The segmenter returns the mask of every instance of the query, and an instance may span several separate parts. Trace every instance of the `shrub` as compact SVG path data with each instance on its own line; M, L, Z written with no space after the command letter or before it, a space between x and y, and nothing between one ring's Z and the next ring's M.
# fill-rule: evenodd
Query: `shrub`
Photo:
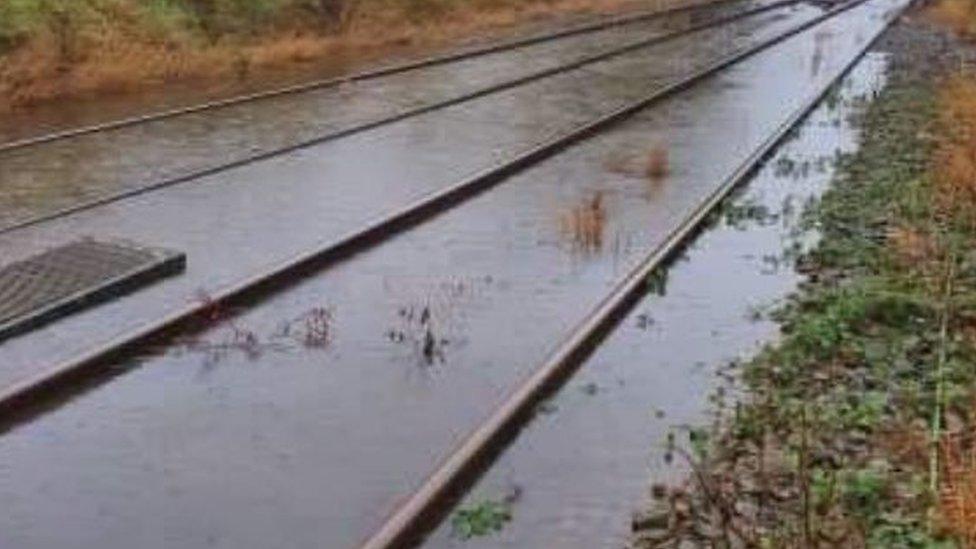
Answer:
M0 53L10 50L25 40L37 26L40 13L38 0L5 0L0 3Z

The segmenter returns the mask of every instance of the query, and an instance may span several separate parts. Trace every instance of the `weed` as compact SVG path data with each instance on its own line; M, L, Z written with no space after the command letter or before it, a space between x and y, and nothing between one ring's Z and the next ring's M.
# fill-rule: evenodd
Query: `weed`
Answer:
M598 190L580 204L573 206L571 210L562 217L562 230L572 241L574 248L586 252L599 251L603 246L607 214L603 193Z
M427 304L422 307L401 307L397 314L402 323L402 327L390 330L387 334L388 339L394 343L409 344L415 349L422 362L428 366L445 360L445 349L449 343L448 339L437 334L438 330L431 305Z
M314 307L297 318L284 323L277 331L265 337L240 323L233 312L227 310L205 292L199 291L197 298L202 307L199 317L201 323L198 330L209 330L225 325L229 329L219 336L216 341L205 340L195 336L184 339L182 349L203 354L207 365L213 365L225 359L229 354L237 352L241 353L250 360L257 360L267 351L286 352L294 349L295 342L299 342L306 348L325 349L331 344L333 312L327 307Z
M973 433L950 433L943 437L940 445L942 468L943 472L941 484L939 488L939 504L942 526L964 542L967 547L976 547L976 449L973 444L974 440Z
M886 496L886 492L889 486L886 476L886 471L875 467L846 471L841 475L840 483L839 496L845 507L851 512L857 513L866 519L877 515Z
M459 539L466 540L473 538L486 536L502 530L512 517L511 503L504 501L485 500L457 510L452 518L451 522L453 535Z
M305 314L303 320L305 330L303 340L306 347L325 347L331 342L332 330L332 313L327 307L316 307Z
M740 230L746 229L751 221L761 226L769 225L775 223L779 220L779 215L773 213L770 209L753 198L738 202L730 202L723 209L724 217L726 224Z
M648 291L661 296L665 295L667 290L668 272L669 272L667 266L659 266L652 271L648 277L646 282Z
M709 446L709 441L710 435L707 429L697 428L690 428L688 434L689 442L696 458L700 461L707 459Z
M658 180L663 178L670 173L669 157L667 149L662 145L655 145L648 151L645 168L645 175L652 180Z
M494 278L489 275L470 277L449 277L433 280L423 276L416 285L400 277L393 277L383 282L386 292L397 294L406 293L405 303L394 310L393 325L385 332L386 339L396 345L409 348L413 358L422 365L429 366L446 361L446 354L451 345L463 343L463 336L460 332L466 322L462 310L479 297L483 289L494 284Z
M858 118L862 126L860 150L837 159L836 182L818 202L804 205L804 226L817 229L822 237L811 250L791 249L769 262L795 259L809 278L793 298L769 315L783 326L783 338L743 365L737 381L747 398L725 414L723 402L713 401L715 422L704 436L689 437L693 472L682 505L691 509L670 509L666 539L680 545L709 533L709 546L827 547L831 546L936 548L972 543L976 518L976 463L970 442L951 441L944 433L972 432L976 414L972 413L976 384L976 261L971 259L976 235L976 81L952 83L937 93L928 82L888 87ZM780 176L801 176L818 165L783 157L774 167ZM769 213L746 204L723 214L733 221L764 219ZM684 455L671 436L666 455ZM661 539L660 532L639 539Z

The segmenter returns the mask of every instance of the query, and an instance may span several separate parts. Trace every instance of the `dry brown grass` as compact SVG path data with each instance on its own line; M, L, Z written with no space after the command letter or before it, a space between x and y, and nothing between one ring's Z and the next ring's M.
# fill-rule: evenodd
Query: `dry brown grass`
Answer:
M972 228L976 228L976 78L964 75L956 75L943 84L939 97L939 140L932 158L932 171L938 213L942 218L968 224ZM976 37L976 0L941 0L929 10L929 16L938 22L970 37Z
M939 253L938 243L933 235L924 232L916 228L901 226L894 226L887 230L887 240L896 261L904 268L912 268L937 257Z
M936 206L937 225L953 224L959 226L969 235L976 229L976 81L972 77L956 76L945 83L939 96L940 138L933 155L931 172ZM976 438L975 433L957 428L942 438L939 449L941 469L939 491L939 516L942 527L966 547L976 547ZM962 4L952 0L939 4L941 16L959 25L971 23L976 12L971 11L969 2ZM972 338L970 322L964 318L959 321L964 337ZM970 33L975 27L971 26L960 31Z
M941 91L940 102L941 137L933 156L932 170L939 210L954 220L976 226L976 79L959 76L948 81Z
M0 57L0 110L70 98L106 94L130 93L160 87L173 82L212 84L262 78L270 69L301 68L304 64L325 63L337 57L346 62L364 61L407 49L420 50L444 46L476 36L490 37L526 21L546 19L563 14L608 13L634 6L664 8L698 2L703 0L523 0L473 0L448 4L449 8L417 14L410 2L374 2L370 0L356 10L344 24L330 34L272 29L264 36L238 37L209 43L170 37L162 38L135 26L131 19L121 14L117 25L89 29L74 41L70 55L66 55L57 36L50 32L41 32L9 54Z
M960 35L970 37L976 37L976 3L972 0L941 0L929 8L926 13L929 19L952 30Z
M964 436L959 433L944 436L940 446L940 453L942 468L939 497L940 525L944 530L962 543L963 547L972 548L976 547L976 449L973 445L973 433Z

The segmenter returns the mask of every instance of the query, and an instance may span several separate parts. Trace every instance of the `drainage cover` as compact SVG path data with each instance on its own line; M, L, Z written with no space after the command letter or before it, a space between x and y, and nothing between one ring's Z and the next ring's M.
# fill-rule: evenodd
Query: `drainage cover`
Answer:
M89 238L49 250L39 255L0 268L0 340L24 333L69 314L98 303L110 300L163 277L182 272L185 268L185 254L159 249L145 248L122 242L99 242Z

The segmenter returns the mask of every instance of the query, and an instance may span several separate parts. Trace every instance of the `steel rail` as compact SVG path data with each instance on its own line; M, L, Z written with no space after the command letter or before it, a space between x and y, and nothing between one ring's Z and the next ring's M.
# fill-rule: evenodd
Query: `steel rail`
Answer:
M129 358L152 343L166 343L180 331L196 324L205 325L214 308L225 310L256 303L312 274L365 251L499 184L514 175L600 132L726 68L777 44L867 0L853 0L747 49L728 56L682 79L597 119L589 122L444 189L430 194L401 209L381 217L363 227L318 248L295 256L266 271L249 277L218 291L205 303L189 304L114 339L49 367L40 366L40 373L0 390L0 416L27 409L52 394L111 370L113 359ZM377 539L383 539L398 528L385 528ZM417 509L417 499L405 510ZM446 482L452 475L437 477Z
M803 0L780 0L770 4L680 30L637 41L571 62L506 81L435 103L406 110L396 114L359 124L311 138L290 145L256 153L222 164L146 184L140 187L95 199L22 221L0 227L0 235L6 234L101 206L192 181L258 162L357 134L473 100L612 58L644 48L650 47L745 18L798 3Z
M345 83L362 81L432 66L454 62L503 51L517 49L549 41L675 15L684 12L741 2L746 0L714 0L704 3L660 10L649 10L630 15L609 18L599 22L579 25L548 33L542 33L451 53L427 57L403 63L366 70L343 76L326 78L279 88L235 96L223 99L95 124L88 125L7 142L0 144L0 152L4 152L67 139L93 133L98 133L159 120L251 102L320 89L338 86Z
M696 234L708 217L734 189L743 184L775 149L807 116L824 98L835 83L851 70L888 27L911 5L910 1L879 30L833 78L798 109L770 136L702 203L691 212L673 232L616 286L552 353L547 360L529 375L440 465L427 479L387 520L376 532L361 545L359 549L386 549L416 546L446 513L446 505L459 499L479 474L485 470L517 431L531 419L534 407L563 383L596 348L647 290L651 274L663 266ZM857 0L840 11L862 4L870 0Z

